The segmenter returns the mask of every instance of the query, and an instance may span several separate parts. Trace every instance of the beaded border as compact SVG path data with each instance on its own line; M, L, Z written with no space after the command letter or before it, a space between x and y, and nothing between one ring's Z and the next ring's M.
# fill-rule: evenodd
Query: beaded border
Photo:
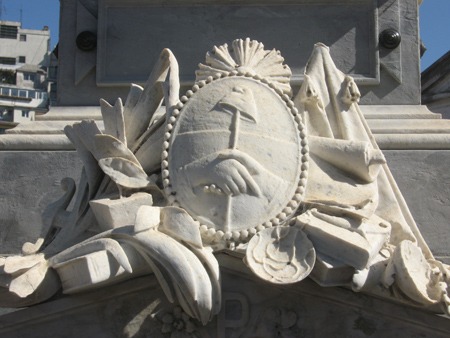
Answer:
M309 149L305 127L303 123L302 118L294 104L287 94L286 94L273 83L266 79L256 74L249 72L245 73L239 69L231 72L222 73L218 73L194 84L191 90L188 90L176 105L167 121L164 136L164 140L162 145L161 164L163 184L166 197L170 205L180 207L180 203L176 199L176 193L171 185L168 159L169 153L169 143L174 125L184 105L199 89L212 82L221 78L234 77L234 76L251 78L267 86L278 94L292 114L297 125L301 141L301 169L299 183L294 195L285 208L275 217L255 227L238 231L224 231L209 227L197 221L202 235L208 235L220 241L224 240L228 242L246 242L258 232L266 228L270 228L281 224L288 219L296 210L299 206L304 196L307 181L309 164Z

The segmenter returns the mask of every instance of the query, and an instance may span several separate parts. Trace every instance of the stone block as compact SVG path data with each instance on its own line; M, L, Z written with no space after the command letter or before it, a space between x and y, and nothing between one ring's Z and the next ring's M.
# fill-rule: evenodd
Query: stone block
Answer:
M40 234L42 226L41 215L48 204L57 200L63 195L60 184L61 180L66 177L72 177L77 183L81 174L82 164L75 151L2 151L0 155L0 171L2 176L0 187L0 254L19 253L23 244L27 242L35 242Z
M331 47L331 55L341 70L352 75L361 89L363 104L420 104L420 71L417 0L385 0L376 2L371 0L346 1L342 0L312 0L286 1L272 5L269 1L250 1L237 5L224 0L202 1L184 1L182 6L175 0L171 0L163 3L140 0L131 2L111 0L100 1L64 0L61 4L61 27L59 53L58 105L97 105L101 97L112 103L117 97L126 97L130 83L144 83L163 48L169 47L176 56L183 56L180 65L183 92L193 81L193 75L199 61L214 44L231 43L234 39L247 37L265 42L266 48L280 50L293 70L294 89L298 89L303 79L304 67L313 48L314 43L321 42ZM77 49L75 42L77 35L85 30L96 33L98 37L97 48L87 52ZM401 44L392 50L379 45L379 34L385 29L396 29L401 35ZM142 46L146 46L147 53L141 53Z
M450 227L449 223L450 215L450 172L448 169L450 166L450 151L446 150L383 150L389 167L425 240L436 258L450 264L450 248L448 238L450 238Z
M292 286L276 286L260 281L240 272L230 273L228 269L223 268L224 300L220 315L205 327L195 320L187 318L180 308L166 300L154 275L136 278L116 285L68 297L64 297L29 308L20 310L0 317L0 335L4 337L41 338L47 337L50 331L54 336L75 337L163 337L178 334L189 334L221 338L234 336L267 338L275 336L312 337L338 336L345 337L398 337L400 331L402 336L415 337L447 337L450 330L450 320L415 308L359 294L346 289L333 287L324 288L307 279ZM244 268L239 259L222 255L221 264Z
M136 193L129 197L125 198L118 198L118 195L114 198L104 198L90 201L90 204L98 222L100 228L105 231L127 225L133 225L135 221L138 209L143 205L152 205L153 203L152 195L145 193Z

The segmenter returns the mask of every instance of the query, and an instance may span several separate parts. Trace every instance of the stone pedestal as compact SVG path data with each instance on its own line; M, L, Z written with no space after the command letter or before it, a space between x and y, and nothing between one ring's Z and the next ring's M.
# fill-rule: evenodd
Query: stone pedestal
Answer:
M449 188L446 184L450 159L450 122L420 106L418 12L417 0L315 0L286 0L280 1L252 0L245 3L221 0L185 1L61 0L61 27L59 51L58 105L36 121L22 124L0 137L0 169L4 182L0 187L0 255L19 253L24 242L35 242L42 229L40 216L46 205L62 196L59 181L66 176L79 180L82 166L72 145L63 133L65 125L87 119L96 120L100 130L105 130L98 103L101 97L112 103L119 97L125 101L131 83L144 84L162 49L169 47L179 60L181 95L192 85L197 64L212 47L239 38L259 39L270 49L279 49L292 69L291 85L295 96L304 81L305 65L316 41L327 44L338 68L353 77L361 92L360 108L425 239L436 258L450 264L450 251L446 240L450 235L450 211ZM396 289L405 304L342 288L323 288L308 279L289 285L275 285L256 278L239 258L221 252L215 253L222 272L221 289L214 296L222 297L222 310L205 326L185 314L178 305L169 304L154 274L142 276L117 284L67 296L60 293L44 303L0 316L0 337L46 337L50 335L68 337L316 337L326 336L377 337L446 337L450 331L450 321L406 301L398 288L382 289L388 293ZM111 255L120 256L119 245L102 250L112 242L98 240L92 247L99 245L103 263L110 264ZM96 43L83 51L76 39L89 31ZM169 234L181 242L188 240L175 232L183 229L181 225L157 234L160 239ZM127 218L125 226L135 229L134 237L162 223L148 225L140 218L142 229L134 228ZM169 173L166 160L165 169L159 172L164 179L167 195L173 198L167 185ZM194 222L196 232L218 234L217 229L205 228ZM70 278L74 257L51 267L60 268L64 262ZM386 33L401 37L401 44L386 43ZM344 88L351 94L347 102L350 106L358 100L352 86ZM251 231L244 230L227 234L238 238ZM284 94L282 104L292 108L293 104ZM247 243L236 243L242 246L234 253L241 256ZM343 75L348 86L356 84ZM195 250L203 249L201 238ZM93 262L92 269L97 269L101 263ZM130 160L135 156L124 151ZM164 137L173 129L171 124ZM183 245L171 239L173 245Z
M159 1L93 0L63 0L61 4L61 21L64 25L60 32L58 88L58 105L97 105L100 97L109 101L126 96L130 82L144 84L163 47L171 49L176 56L184 55L180 62L180 80L185 89L194 82L194 73L198 63L212 46L230 42L237 38L249 38L264 42L266 49L279 49L293 71L292 84L297 91L303 79L303 71L315 43L320 42L330 46L332 56L338 68L354 77L361 90L363 104L420 104L420 71L417 0L359 0L355 1L333 0L285 0L281 1L253 0L244 3L226 0L177 1ZM97 47L86 52L77 48L76 39L79 34L87 31L94 33L97 37ZM380 34L389 29L399 33L401 40L400 46L379 43Z
M21 310L0 317L0 337L10 337L35 338L52 336L73 337L213 337L221 338L242 337L349 337L434 337L447 337L450 330L450 320L413 307L397 304L341 288L323 288L308 279L294 285L278 286L259 280L249 275L241 260L223 254L218 257L223 267L223 301L221 313L205 327L195 320L187 318L180 308L168 303L154 276L139 277L113 286L82 294L62 297L31 308ZM226 265L232 265L234 272L227 270Z

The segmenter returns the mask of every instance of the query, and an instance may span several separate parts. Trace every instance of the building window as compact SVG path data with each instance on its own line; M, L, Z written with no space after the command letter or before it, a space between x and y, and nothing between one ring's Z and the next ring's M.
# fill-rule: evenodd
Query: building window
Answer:
M13 89L15 88L11 89L11 96L15 96L16 98L18 95L18 89Z
M36 97L36 92L34 91L28 91L28 98L30 98L35 99Z
M24 56L19 56L19 63L26 63L26 57Z
M27 41L27 36L24 34L20 34L20 41Z
M22 97L26 98L27 96L27 91L25 90L19 90L19 96Z
M35 82L33 81L35 81L35 74L28 73L24 73L24 80L31 81Z
M13 120L13 113L14 111L9 108L4 109L0 110L0 120L4 121L8 121L12 122Z
M10 89L8 88L1 88L1 95L9 96L10 94Z
M12 84L12 85L16 84L16 74L14 70L8 69L1 69L1 66L0 69L0 83L3 84Z
M17 39L17 33L18 31L17 26L1 25L0 26L0 38Z
M1 64L14 65L16 64L16 59L14 58L4 57L0 57L0 62Z
M28 118L29 116L29 111L25 110L22 110L22 117L24 117Z
M14 115L14 111L11 107L10 109L7 109L6 115L5 113L3 117L5 121L11 121L12 123Z

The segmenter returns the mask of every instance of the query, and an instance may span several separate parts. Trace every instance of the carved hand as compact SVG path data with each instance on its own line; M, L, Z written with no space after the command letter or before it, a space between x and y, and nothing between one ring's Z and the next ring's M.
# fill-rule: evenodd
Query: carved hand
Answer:
M190 180L192 187L204 186L204 191L216 194L237 195L251 192L258 197L262 192L252 176L257 175L261 172L262 168L259 163L248 155L237 150L226 150L218 154L214 154L214 158L210 160L209 156L197 162L189 164L184 168Z

